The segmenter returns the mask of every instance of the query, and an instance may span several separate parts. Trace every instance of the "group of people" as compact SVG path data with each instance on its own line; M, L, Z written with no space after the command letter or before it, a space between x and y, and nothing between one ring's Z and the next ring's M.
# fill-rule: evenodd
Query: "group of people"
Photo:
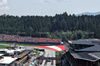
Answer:
M17 35L10 35L0 34L0 41L11 41L24 42L56 42L54 43L59 42L61 42L61 39L54 39L48 38L44 38L40 37L42 38L36 37L32 38L34 37L30 37L28 36L24 37Z

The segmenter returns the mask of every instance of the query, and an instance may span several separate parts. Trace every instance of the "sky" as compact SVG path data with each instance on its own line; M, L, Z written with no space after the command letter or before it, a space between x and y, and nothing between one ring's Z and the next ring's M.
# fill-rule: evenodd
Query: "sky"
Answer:
M77 14L85 12L99 12L100 10L100 0L0 0L0 15L6 14L9 15L20 16L25 15L23 16L31 15L46 16L44 15L53 16L56 14L62 14L63 12L67 12L69 14Z

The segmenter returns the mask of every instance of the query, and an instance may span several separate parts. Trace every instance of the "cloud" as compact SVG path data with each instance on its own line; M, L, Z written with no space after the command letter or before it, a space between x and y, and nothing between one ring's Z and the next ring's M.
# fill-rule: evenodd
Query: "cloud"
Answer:
M0 3L0 10L9 10L10 8L11 7L7 6L7 2L8 4L7 0L2 0Z
M0 6L0 10L10 10L10 7L8 6Z
M3 0L0 2L0 6L7 5L7 0Z
M71 0L40 0L41 3L45 2L48 3L59 2L66 2Z

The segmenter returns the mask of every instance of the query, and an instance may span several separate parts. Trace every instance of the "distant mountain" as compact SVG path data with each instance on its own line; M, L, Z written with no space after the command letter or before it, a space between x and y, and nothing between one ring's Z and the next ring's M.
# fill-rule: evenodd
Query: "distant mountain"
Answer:
M76 14L77 16L80 15L95 15L93 16L98 15L100 14L100 12L83 12L85 13Z

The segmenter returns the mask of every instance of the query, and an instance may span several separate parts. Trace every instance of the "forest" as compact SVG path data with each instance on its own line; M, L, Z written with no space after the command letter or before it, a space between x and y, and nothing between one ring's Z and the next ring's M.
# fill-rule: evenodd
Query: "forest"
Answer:
M72 15L69 14L69 15L65 12L62 14L57 14L54 16L33 16L35 15L31 16L15 16L9 15L3 14L5 15L0 15L0 34L18 35L25 36L40 37L45 37L56 38L60 38L64 41L68 40L81 39L96 38L100 38L100 15L92 16L94 15L87 15L75 16L74 14Z

